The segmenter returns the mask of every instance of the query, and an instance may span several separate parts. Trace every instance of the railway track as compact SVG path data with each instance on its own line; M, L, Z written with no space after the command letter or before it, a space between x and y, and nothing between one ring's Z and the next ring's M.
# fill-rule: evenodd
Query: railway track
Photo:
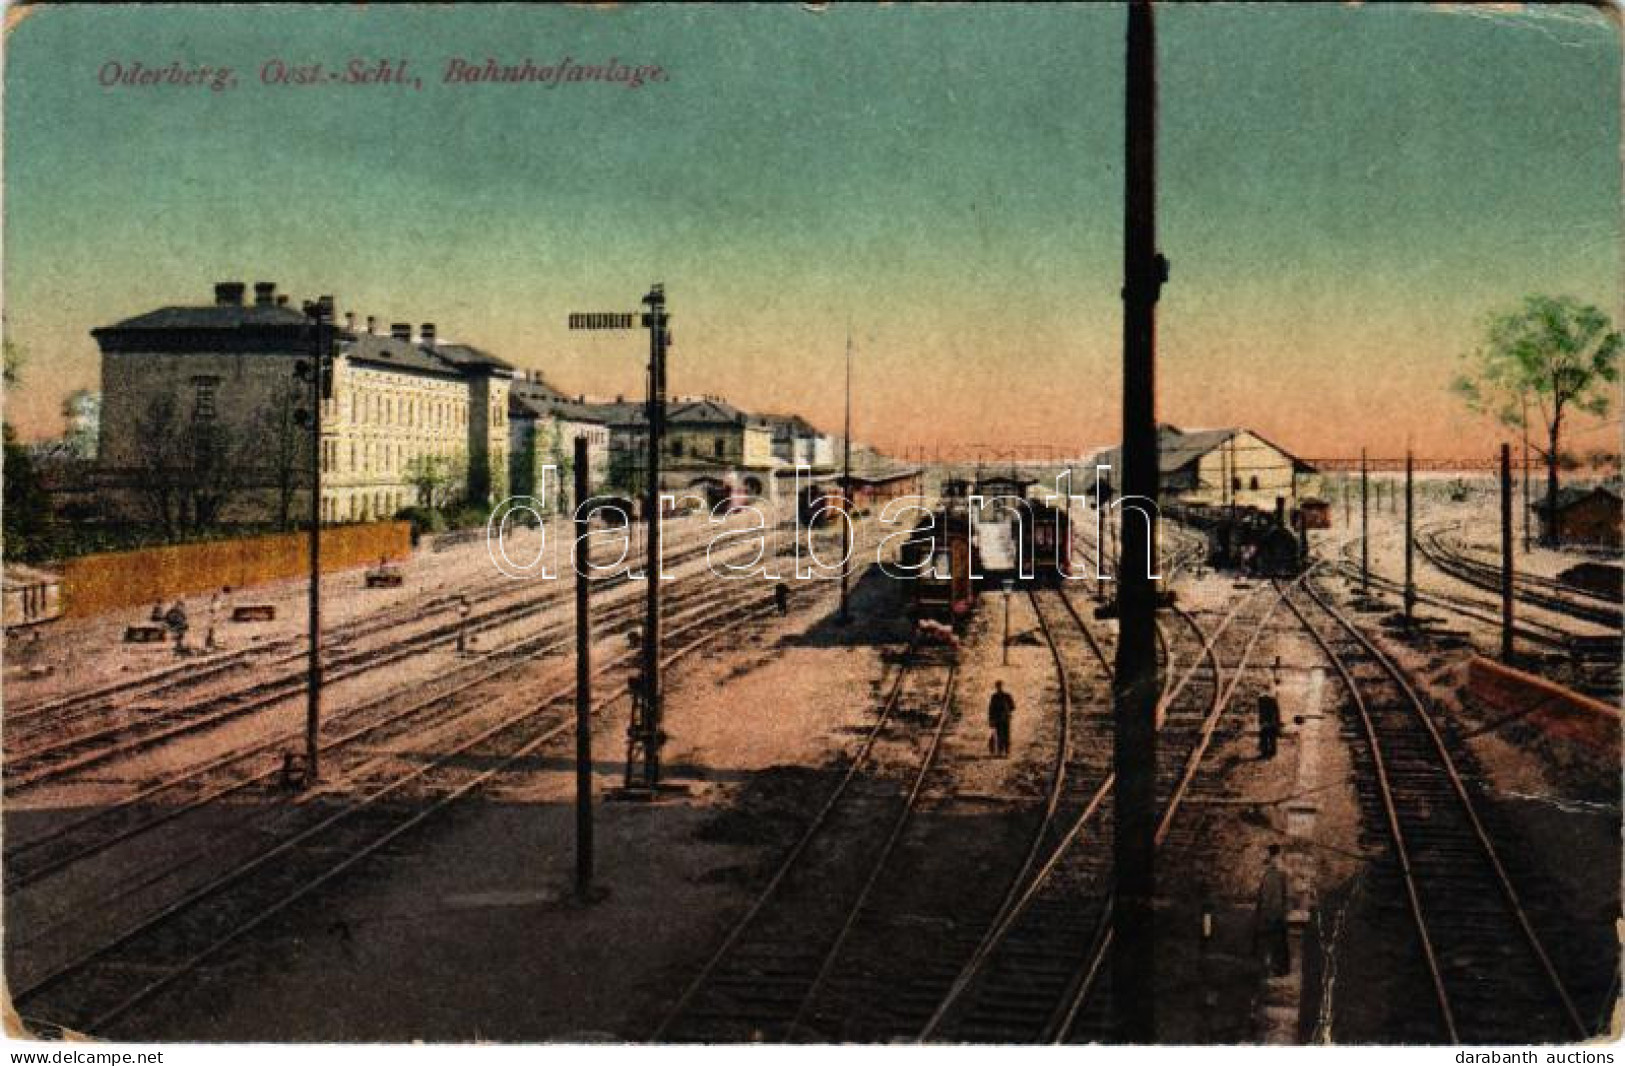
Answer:
M1054 839L1041 866L1014 885L997 922L918 1037L923 1040L1026 1043L1111 1039L1109 967L1112 872L1109 837L1113 776L1106 767L1085 802L1068 804L1048 831ZM1259 598L1257 589L1232 606L1219 624L1207 631L1187 612L1175 611L1178 637L1167 638L1165 688L1159 704L1158 793L1163 812L1156 831L1158 847L1166 840L1179 807L1189 791L1276 601ZM1227 673L1219 645L1226 635L1241 647ZM1084 627L1083 619L1068 608L1076 626ZM1111 670L1100 654L1101 670Z
M188 683L169 679L157 691L137 687L120 693L101 692L82 713L68 713L67 725L89 719L91 727L63 733L57 725L39 724L11 734L16 717L8 715L4 791L11 796L269 708L303 693L307 682L302 652L278 657L263 670L301 663L298 667L233 688L185 701L175 698ZM502 627L527 621L564 603L570 592L564 585L541 593L509 580L479 601L498 605L468 618L434 624L419 633L389 637L376 646L353 648L343 645L361 635L389 634L401 619L339 634L324 662L327 683L332 684L374 672L457 643L463 633L476 639ZM668 562L675 565L707 554L708 543L676 553ZM594 582L600 592L628 583L624 574ZM197 682L221 676L213 663L205 663ZM121 700L132 691L144 692L143 702L133 705ZM443 606L424 608L419 619L443 612ZM245 667L248 661L233 659L228 673ZM30 722L43 712L37 708L24 713ZM155 695L164 695L164 704L148 704ZM459 602L454 595L446 603Z
M1417 971L1415 995L1393 997L1402 1016L1385 1038L1396 1040L1526 1044L1589 1038L1590 1034L1486 828L1487 820L1431 716L1430 709L1396 664L1319 592L1307 583L1301 590L1283 589L1287 604L1338 674L1346 695L1345 712L1355 721L1357 785L1364 818L1385 830L1388 858L1377 870L1377 891L1402 902L1411 926Z
M1554 580L1531 574L1514 573L1514 594L1518 600L1565 616L1618 630L1625 626L1625 617L1618 604L1593 593L1571 588ZM1501 587L1500 566L1473 557L1445 538L1443 528L1419 530L1416 537L1417 548L1425 558L1441 571L1477 588L1498 592Z
M91 950L28 979L13 993L13 1001L24 1021L37 1031L65 1027L102 1036L117 1035L120 1022L240 941L331 884L459 800L514 769L521 760L573 733L573 685L504 714L494 723L423 762L408 760L406 769L381 760L346 782L355 792L321 799L311 824L227 870ZM668 633L674 645L663 661L668 665L698 651L745 622L773 610L771 598L758 594L736 597L717 609L699 611L694 619ZM619 693L595 704L597 714L625 696Z
M870 726L833 791L792 846L763 889L684 990L652 1036L658 1042L785 1040L806 1021L805 1006L828 976L828 960L839 953L923 792L952 715L957 667L951 659L930 659L916 647L908 648ZM872 872L856 886L850 868L855 860Z

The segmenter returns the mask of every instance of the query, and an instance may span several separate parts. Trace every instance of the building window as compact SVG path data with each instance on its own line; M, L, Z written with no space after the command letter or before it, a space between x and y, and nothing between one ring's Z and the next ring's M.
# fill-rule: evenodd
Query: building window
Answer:
M1231 478L1231 487L1232 491L1239 491L1241 488L1241 479L1238 475Z
M723 438L716 438L714 441L714 456L717 458L723 458L725 449L725 442Z
M1249 489L1255 491L1259 489L1260 485L1259 479L1257 475L1252 475L1249 480Z
M212 377L199 377L192 379L195 389L194 410L194 418L200 421L213 421L216 417L216 397L219 379Z

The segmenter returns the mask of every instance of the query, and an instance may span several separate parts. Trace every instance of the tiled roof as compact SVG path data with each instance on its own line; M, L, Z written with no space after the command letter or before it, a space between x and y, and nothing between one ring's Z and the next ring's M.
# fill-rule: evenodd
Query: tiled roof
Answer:
M358 333L353 335L341 334L341 352L354 362L453 377L462 376L459 368L418 345L383 334Z
M470 345L441 342L434 347L435 353L455 365L467 368L489 368L494 370L511 372L514 368L511 364L488 352Z
M251 304L216 304L195 307L172 306L145 313L93 331L156 329L215 329L272 326L303 326L308 321L302 311L288 306Z

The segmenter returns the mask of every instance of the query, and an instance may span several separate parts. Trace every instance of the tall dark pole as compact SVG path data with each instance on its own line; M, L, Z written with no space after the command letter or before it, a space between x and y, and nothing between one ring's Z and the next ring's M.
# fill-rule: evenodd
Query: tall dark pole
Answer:
M652 790L658 787L660 777L661 715L660 656L660 608L661 560L660 469L662 440L664 431L667 323L663 285L657 283L643 299L648 308L645 318L650 338L650 361L648 375L648 482L646 489L647 602L643 641L643 667L644 705L640 739L644 757L644 786Z
M576 551L574 556L576 627L576 894L581 900L589 897L594 871L592 800L591 691L591 664L588 562L588 517L583 507L588 495L588 442L583 435L574 440L574 527Z
M1522 399L1522 510L1523 551L1527 555L1531 552L1530 485L1530 448L1528 432L1528 411L1527 394Z
M1406 625L1410 626L1414 620L1414 609L1416 598L1416 590L1414 582L1414 572L1413 477L1413 455L1407 448L1405 472L1405 499L1404 522L1405 550L1404 561L1405 575L1404 598L1404 610Z
M1114 679L1114 854L1116 889L1113 910L1112 994L1116 1039L1126 1043L1154 1043L1156 988L1154 958L1155 711L1160 688L1155 639L1156 588L1150 577L1159 486L1155 408L1155 312L1161 286L1167 280L1167 261L1157 253L1155 223L1156 74L1153 11L1150 0L1134 0L1128 11L1126 71L1122 495L1141 499L1144 522L1120 515L1118 572L1119 632Z
M1369 595L1369 533L1368 529L1369 511L1369 484L1366 454L1366 450L1362 447L1360 465L1361 571L1362 595Z
M1500 447L1501 566L1501 610L1502 622L1501 645L1501 660L1511 664L1513 657L1514 597L1513 593L1514 579L1513 553L1511 468L1510 462L1510 444L1503 443Z
M842 569L840 579L840 600L838 620L843 626L849 621L848 606L849 593L848 588L847 561L851 552L851 532L852 520L850 516L851 502L851 386L852 352L850 327L847 336L845 359L845 406L843 440L842 508L846 514L842 523Z
M311 486L309 532L308 650L307 706L305 740L305 780L308 785L320 781L320 753L319 734L322 706L323 677L321 619L321 498L322 407L327 389L323 382L329 368L334 298L324 294L315 303L306 303L305 311L312 321L313 348L310 375L310 418L311 434L310 474Z

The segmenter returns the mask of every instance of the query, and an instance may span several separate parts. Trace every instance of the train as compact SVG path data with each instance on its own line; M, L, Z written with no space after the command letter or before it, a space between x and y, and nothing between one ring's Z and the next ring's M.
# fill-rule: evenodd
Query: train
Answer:
M1306 562L1306 547L1300 525L1304 518L1296 512L1289 523L1283 500L1279 500L1273 513L1255 507L1183 504L1166 506L1162 509L1166 517L1204 535L1207 541L1207 563L1217 569L1238 570L1259 576L1288 577L1300 574Z
M1002 588L1005 581L1021 584L1058 585L1072 570L1070 511L1029 495L1033 482L1007 478L990 478L976 482L956 481L945 483L941 504L918 522L902 549L900 562L914 573L906 580L910 616L952 623L962 622L972 611L979 591ZM973 496L982 502L974 509L971 504Z

